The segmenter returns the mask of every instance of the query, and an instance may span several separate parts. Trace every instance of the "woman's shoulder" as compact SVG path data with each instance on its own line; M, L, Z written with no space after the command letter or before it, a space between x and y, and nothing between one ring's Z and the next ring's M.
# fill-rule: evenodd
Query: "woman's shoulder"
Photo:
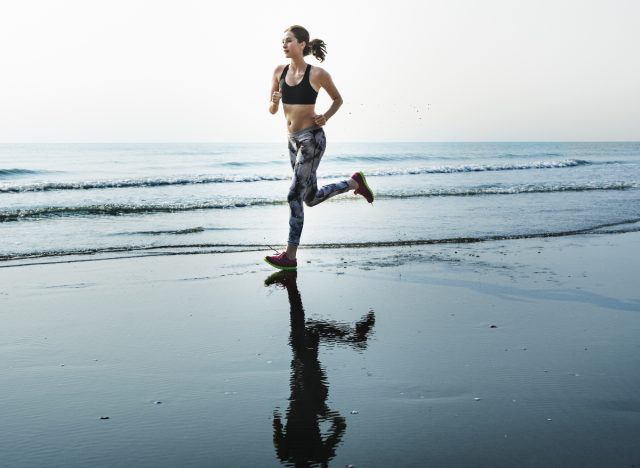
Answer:
M279 76L283 71L287 65L283 64L281 65L277 65L273 73L275 74L273 75L277 75Z
M310 72L311 76L315 77L320 78L320 77L329 76L329 74L324 68L314 65L311 68Z

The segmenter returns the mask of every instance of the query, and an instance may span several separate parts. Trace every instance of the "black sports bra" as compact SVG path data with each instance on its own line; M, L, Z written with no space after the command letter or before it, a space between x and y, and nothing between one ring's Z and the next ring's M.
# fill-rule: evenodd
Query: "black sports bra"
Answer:
M286 65L280 77L280 81L279 82L282 95L282 102L285 104L315 104L318 92L314 90L310 83L309 75L310 76L311 65L307 65L304 76L300 83L294 86L289 86L286 82L286 75L290 65Z

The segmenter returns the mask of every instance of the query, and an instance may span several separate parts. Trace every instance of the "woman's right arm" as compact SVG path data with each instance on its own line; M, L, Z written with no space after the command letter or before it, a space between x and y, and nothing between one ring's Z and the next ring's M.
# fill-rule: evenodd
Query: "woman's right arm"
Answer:
M275 70L273 74L272 80L271 95L269 106L269 112L274 115L278 110L281 98L281 94L279 86L279 75L282 70L282 66L278 66Z

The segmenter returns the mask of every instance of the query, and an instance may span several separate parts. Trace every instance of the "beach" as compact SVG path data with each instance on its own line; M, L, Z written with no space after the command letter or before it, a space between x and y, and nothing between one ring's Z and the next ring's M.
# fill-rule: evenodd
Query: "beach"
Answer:
M640 372L640 296L637 289L639 232L625 232L393 246L301 248L298 275L279 275L261 260L269 251L199 252L117 257L107 252L85 255L10 260L0 264L0 292L2 367L0 451L4 467L66 466L311 466L318 465L368 467L408 466L567 467L637 466L640 462Z
M4 2L0 22L4 42L0 137L0 468L327 468L640 468L640 55L640 2L414 2L325 2L303 6L298 2L147 2Z

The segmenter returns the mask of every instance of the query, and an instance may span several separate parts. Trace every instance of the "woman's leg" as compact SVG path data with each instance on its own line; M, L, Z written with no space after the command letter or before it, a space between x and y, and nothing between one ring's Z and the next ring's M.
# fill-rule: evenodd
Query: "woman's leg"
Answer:
M355 189L357 185L353 179L349 179L333 184L326 185L319 189L317 187L317 178L316 173L326 147L326 137L321 127L289 136L289 150L293 173L292 180L287 199L290 207L289 232L288 246L286 251L288 258L295 259L304 223L304 203L311 207L316 205L336 195Z
M315 178L314 169L316 169L325 147L319 144L311 130L289 136L289 147L293 170L293 175L287 198L290 209L288 246L287 253L290 258L295 258L295 252L299 244L304 222L304 211L303 200Z
M313 165L310 172L309 182L304 196L304 201L307 206L312 207L334 196L348 191L354 188L350 182L351 179L323 186L319 190L317 187L317 181L316 172L323 154L326 147L326 138L323 130L320 128L313 131L315 144L320 151L319 157L314 158Z

